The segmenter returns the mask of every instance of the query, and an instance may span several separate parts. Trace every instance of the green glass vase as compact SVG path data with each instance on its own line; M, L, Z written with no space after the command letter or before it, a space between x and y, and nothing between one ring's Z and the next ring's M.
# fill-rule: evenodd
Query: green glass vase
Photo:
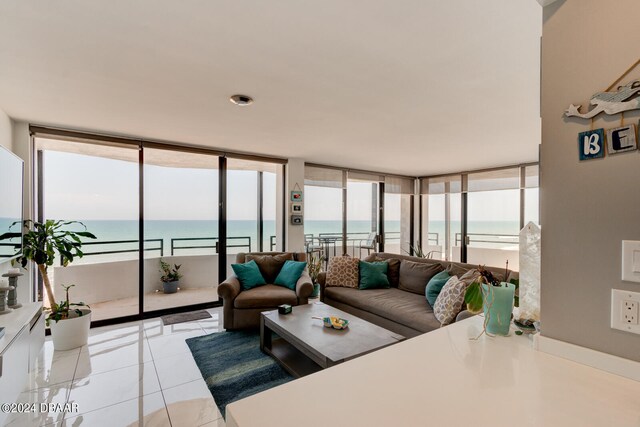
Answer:
M505 336L509 334L511 317L514 305L515 284L502 282L499 286L490 286L482 283L483 293L485 297L484 304L484 311L486 326L486 330L489 334L496 335L501 335Z

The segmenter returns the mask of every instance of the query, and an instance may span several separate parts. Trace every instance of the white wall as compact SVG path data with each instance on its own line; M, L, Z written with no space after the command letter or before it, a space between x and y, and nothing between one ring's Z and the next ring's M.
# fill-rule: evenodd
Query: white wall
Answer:
M0 145L12 151L13 139L13 125L12 120L8 117L4 111L0 109Z
M19 156L25 161L25 176L24 211L25 219L31 218L31 193L30 188L31 182L30 178L31 174L30 153L30 137L27 124L22 122L17 122L13 120L2 110L0 110L0 145L12 151ZM18 296L19 302L24 304L33 300L32 294L31 275L29 270L23 271L24 275L18 281ZM6 273L11 266L8 262L0 265L0 275Z
M62 291L61 284L67 285L72 284L77 285L71 291L72 300L81 301L89 304L138 296L139 292L138 281L138 260L120 261L70 265L66 267L53 267L53 274L54 292L60 296ZM203 255L201 256L185 256L163 257L163 260L171 264L181 264L180 271L183 275L179 285L181 289L217 287L218 283L218 255ZM158 257L145 259L145 269L144 292L146 294L162 289L160 278ZM227 258L227 267L235 261L235 254L229 254ZM232 273L229 268L228 274Z
M291 225L290 220L290 191L293 191L294 189L304 191L304 160L300 159L289 159L287 166L287 182L285 194L285 205L286 239L286 250L294 252L304 252L304 225ZM304 194L303 201L304 203Z

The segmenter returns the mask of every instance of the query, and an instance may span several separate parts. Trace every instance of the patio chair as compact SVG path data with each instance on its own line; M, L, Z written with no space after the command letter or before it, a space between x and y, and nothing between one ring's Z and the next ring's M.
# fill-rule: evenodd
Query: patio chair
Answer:
M367 250L367 255L369 255L373 249L374 252L376 249L377 232L370 232L366 239L364 239L360 240L358 244L359 250L359 257L362 258L362 250L365 249Z

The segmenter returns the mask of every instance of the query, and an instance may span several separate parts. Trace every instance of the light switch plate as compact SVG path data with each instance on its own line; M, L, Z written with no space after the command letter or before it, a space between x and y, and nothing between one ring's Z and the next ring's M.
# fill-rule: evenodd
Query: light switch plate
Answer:
M640 241L626 241L622 241L622 281L640 282Z
M611 328L633 333L640 334L640 322L638 318L639 313L638 308L640 305L640 293L616 289L612 289L611 302Z

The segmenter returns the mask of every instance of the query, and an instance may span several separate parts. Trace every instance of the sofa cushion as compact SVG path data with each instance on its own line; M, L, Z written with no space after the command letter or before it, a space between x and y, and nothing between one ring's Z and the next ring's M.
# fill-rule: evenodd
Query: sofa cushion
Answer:
M255 261L251 261L243 264L232 264L231 266L238 279L239 280L243 290L249 290L256 287L261 286L266 284L265 280L258 267Z
M330 259L328 269L326 276L326 287L341 287L358 288L359 263L359 259L346 256L338 256Z
M443 325L447 325L455 320L456 316L461 312L464 302L464 298L468 285L464 282L458 279L457 276L452 276L443 287L434 305L434 313L436 318Z
M469 264L455 263L451 263L447 266L446 270L449 274L450 276L454 276L461 277L467 273L469 271L474 269L474 267L467 265Z
M426 302L424 296L411 293L394 288L363 290L333 287L325 289L325 297L352 307L363 310L416 330L423 332L428 332L440 327L440 323L434 318L433 310Z
M376 254L371 254L364 259L364 261L369 262L373 262L386 261L389 265L387 272L387 276L389 280L391 287L398 287L399 285L400 268L401 260L396 258L385 258L377 257Z
M426 286L431 278L444 269L438 262L430 263L415 262L406 260L402 260L400 266L399 289L421 295L424 297Z
M240 292L234 301L234 307L239 309L252 308L274 308L282 304L297 305L297 297L295 291L286 288L282 286L268 284L245 291Z
M287 260L294 260L294 256L293 253L282 253L284 254L272 255L258 255L246 254L246 262L254 260L257 264L263 276L267 283L273 284L282 267Z
M359 261L359 289L363 290L368 289L385 288L389 288L390 285L387 274L389 264L385 261L373 262Z

